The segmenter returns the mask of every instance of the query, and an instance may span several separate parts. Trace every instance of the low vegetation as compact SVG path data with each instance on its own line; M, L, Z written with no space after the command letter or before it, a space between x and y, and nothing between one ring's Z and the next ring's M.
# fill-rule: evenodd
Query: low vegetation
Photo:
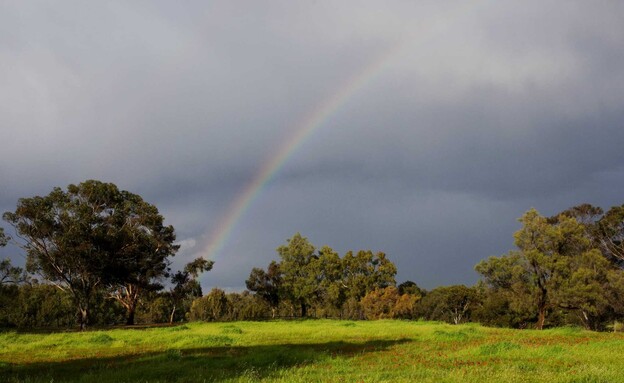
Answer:
M174 327L41 334L9 332L0 334L0 377L7 382L248 382L315 382L527 382L622 382L624 335L617 333L597 333L575 328L563 328L538 331L487 328L472 324L454 325L430 322L388 320L368 321L307 320L291 321L209 323L196 322Z

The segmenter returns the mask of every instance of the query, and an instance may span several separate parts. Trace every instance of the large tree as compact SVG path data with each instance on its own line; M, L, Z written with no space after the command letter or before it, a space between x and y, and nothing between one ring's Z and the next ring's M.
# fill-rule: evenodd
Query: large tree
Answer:
M519 250L501 258L492 257L476 266L477 271L483 275L486 283L495 291L504 291L511 292L510 307L521 308L520 302L530 302L535 311L538 329L542 329L549 311L556 307L572 310L579 310L586 314L591 313L594 308L602 303L599 299L595 299L595 293L606 281L606 271L591 272L605 265L600 260L600 253L592 249L591 231L587 226L593 221L594 211L589 205L582 209L569 209L567 213L548 218L542 216L534 209L529 210L519 220L523 227L514 234L515 243ZM595 300L593 304L586 303L591 299Z
M69 185L66 191L56 187L49 195L19 199L16 211L4 213L4 219L15 227L20 244L27 254L27 267L29 271L38 273L59 288L70 293L79 312L80 327L84 329L88 322L91 308L95 294L105 289L116 291L115 296L128 310L129 319L133 318L136 302L142 291L153 287L155 282L165 274L168 263L167 257L173 255L177 249L173 227L163 225L163 219L155 207L145 202L138 196L126 191L120 191L114 184L89 180L77 185Z
M110 278L109 285L111 291L110 296L115 299L127 309L127 325L134 325L134 317L139 298L148 291L156 291L162 289L161 279L167 275L169 262L168 257L173 256L180 246L173 244L176 237L172 226L165 226L163 217L159 213L156 207L144 201L140 196L124 191L119 191L117 204L106 218L106 223L109 228L109 249L112 261L107 269Z
M300 233L296 233L293 237L287 240L287 244L278 247L277 251L281 258L280 268L285 294L289 300L300 307L301 318L307 316L307 309L314 301L319 291L319 284L314 270L316 268L314 264L319 258L315 253L315 247L304 237Z
M574 218L560 215L555 222L551 222L546 218L540 215L535 209L531 209L521 217L520 222L524 225L514 235L516 245L528 262L528 268L535 291L535 297L538 311L537 328L542 329L544 325L547 313L554 304L553 294L561 283L562 277L569 274L572 263L572 257L577 257L590 249L590 241L585 234L585 227Z

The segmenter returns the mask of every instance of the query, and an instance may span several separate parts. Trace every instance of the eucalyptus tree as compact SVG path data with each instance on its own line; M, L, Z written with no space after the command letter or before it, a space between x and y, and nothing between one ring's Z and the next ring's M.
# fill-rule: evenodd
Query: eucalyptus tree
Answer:
M602 252L613 261L622 267L624 264L624 205L613 207L602 216L598 222L598 236Z
M543 329L547 313L556 302L553 295L559 287L565 276L570 274L573 266L573 258L580 256L590 249L591 242L585 235L585 228L576 219L560 215L556 222L549 223L547 218L540 215L535 209L531 209L518 220L524 225L514 235L515 243L527 261L532 283L535 288L535 298L538 314L536 328Z
M300 307L300 311L301 317L306 317L308 308L314 301L319 291L319 285L317 275L314 271L318 257L315 251L315 247L311 244L307 238L303 237L299 232L292 236L286 244L276 248L281 259L280 266L280 270L282 274L283 291L286 298Z
M272 318L275 318L280 301L280 295L282 291L282 276L280 270L280 264L273 260L269 265L266 272L260 268L253 268L248 279L245 281L247 289L255 294L266 302L271 309Z
M608 263L604 261L592 238L593 232L591 227L596 221L595 215L601 213L589 205L568 210L554 217L548 218L542 216L534 209L529 210L519 220L523 225L514 235L515 243L519 250L502 257L492 257L476 265L476 270L483 275L485 283L495 292L504 292L510 303L510 310L519 311L534 310L537 328L542 330L549 312L556 308L579 312L584 325L591 327L597 313L607 300L600 298L600 291L607 285Z
M203 257L199 257L185 265L183 269L172 275L171 280L173 287L169 290L169 295L171 299L171 309L169 317L169 323L172 324L175 320L176 314L182 308L184 313L189 310L194 299L202 297L202 290L198 278L201 273L211 270L215 261L203 259Z
M143 201L141 197L126 191L120 191L115 184L89 180L77 185L70 184L66 191L56 186L48 195L19 199L15 212L6 212L3 218L16 228L18 244L26 251L28 271L37 273L60 289L70 293L78 310L81 330L87 326L94 296L105 290L126 307L128 314L128 323L132 322L137 301L144 291L159 288L156 282L166 274L169 256L173 256L179 246L173 244L175 237L173 226L163 226L163 218L155 207Z
M161 281L168 275L169 257L174 255L179 248L174 242L176 238L173 226L164 226L164 219L155 206L146 202L139 196L126 191L119 191L115 204L106 218L106 224L109 229L107 239L111 262L106 269L110 291L110 296L124 306L127 312L126 324L130 325L134 324L134 318L139 298L149 291L157 291L163 288Z

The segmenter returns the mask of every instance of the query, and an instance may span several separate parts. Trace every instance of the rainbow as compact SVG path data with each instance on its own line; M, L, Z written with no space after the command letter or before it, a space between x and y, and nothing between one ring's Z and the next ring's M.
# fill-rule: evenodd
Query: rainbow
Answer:
M223 248L240 219L261 193L265 187L288 160L314 132L324 125L336 112L348 102L350 98L373 80L384 70L387 65L406 44L400 41L383 52L340 85L335 92L304 117L294 130L293 134L284 141L277 153L264 164L234 201L221 220L217 228L211 235L201 254L209 259L215 260L216 256L220 254ZM462 7L457 7L451 16L446 18L443 23L435 22L422 29L418 36L403 41L414 44L414 40L421 44L451 23L469 8L475 8L478 2L466 1Z
M277 153L264 164L249 183L241 194L235 200L218 226L217 230L213 232L208 244L202 253L208 258L214 260L216 255L220 253L239 220L274 176L307 139L319 128L360 89L372 80L381 69L389 58L393 56L395 49L391 49L385 53L351 77L340 86L340 90L320 104L307 116L302 121L294 132L281 146Z

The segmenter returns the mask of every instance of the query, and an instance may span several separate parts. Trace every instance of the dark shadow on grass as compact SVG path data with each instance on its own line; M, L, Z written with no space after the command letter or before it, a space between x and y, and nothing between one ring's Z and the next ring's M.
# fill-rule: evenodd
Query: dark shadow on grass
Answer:
M69 382L73 381L94 382L153 382L193 382L197 381L216 382L241 377L245 377L255 381L277 374L282 370L306 365L336 357L348 358L370 352L383 351L395 345L411 341L408 339L398 340L374 340L361 343L337 342L306 344L287 344L241 347L207 347L176 350L172 349L160 352L149 352L116 357L90 358L78 359L59 362L37 363L20 365L0 364L0 381L5 382Z

